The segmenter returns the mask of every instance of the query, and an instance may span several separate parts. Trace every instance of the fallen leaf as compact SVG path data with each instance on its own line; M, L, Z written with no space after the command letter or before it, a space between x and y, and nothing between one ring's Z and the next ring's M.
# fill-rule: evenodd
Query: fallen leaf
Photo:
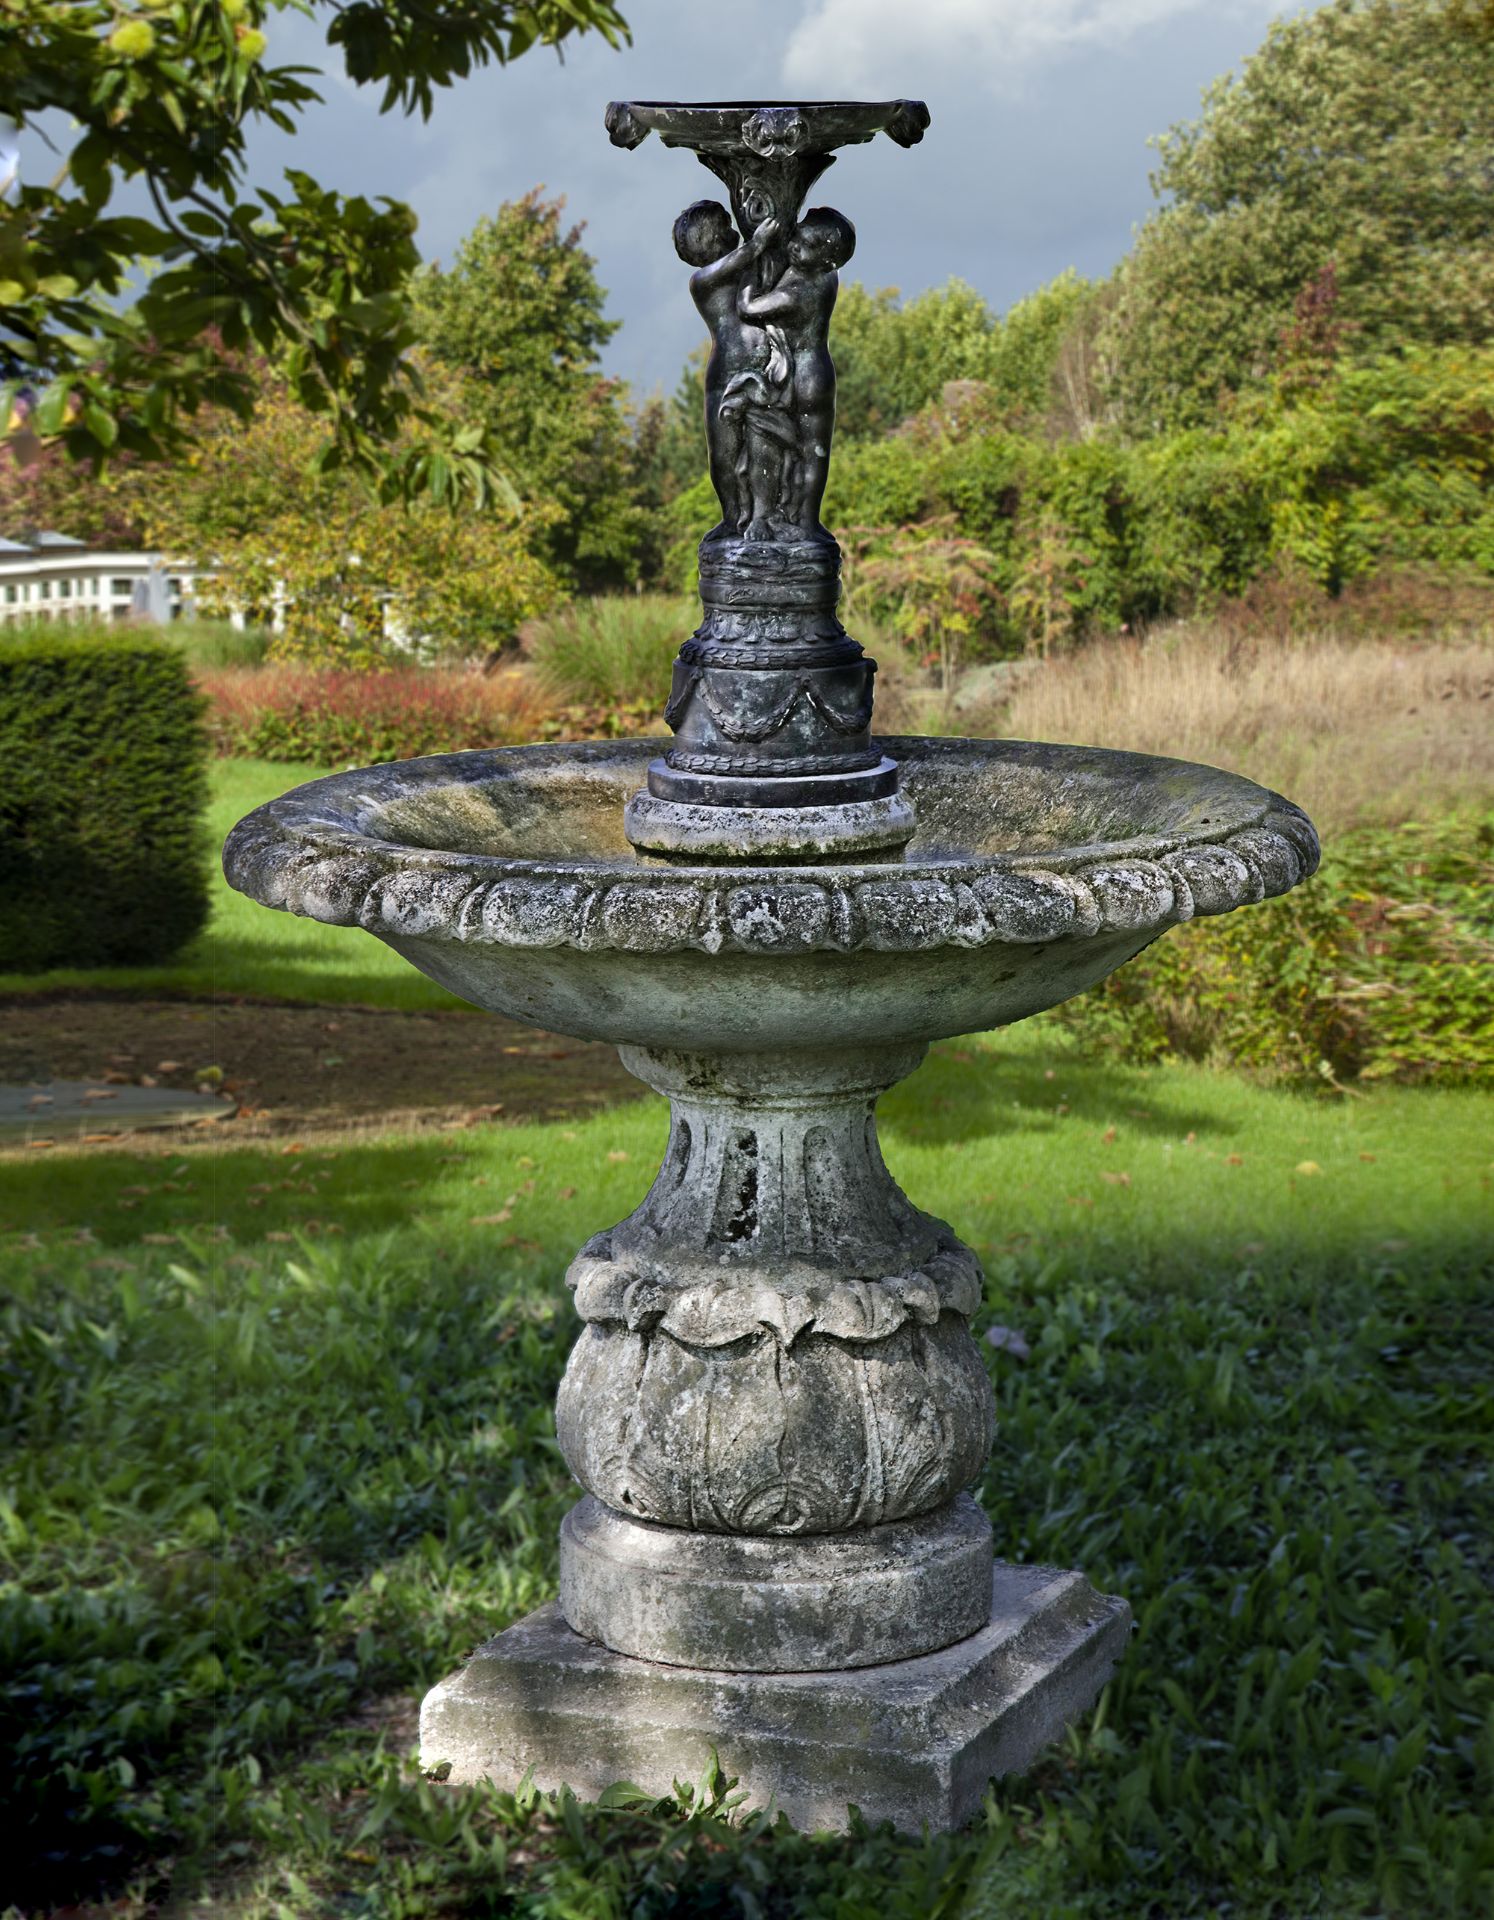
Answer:
M580 1137L574 1130L563 1130L560 1137L565 1140L570 1141L574 1141Z
M610 1150L606 1156L609 1162L625 1162L629 1160L630 1156L628 1152L624 1150Z
M159 1074L168 1074L183 1071L183 1063L172 1060L165 1060L157 1063L155 1071Z
M303 1144L297 1141L289 1143L280 1150L282 1156L297 1155L305 1151Z
M1233 1153L1225 1156L1225 1164L1236 1166L1244 1165L1244 1156L1237 1153Z
M574 1197L577 1191L576 1186L568 1186L558 1191L557 1198L563 1201L567 1201Z
M1193 1145L1196 1141L1196 1133L1190 1129L1183 1142L1184 1145Z
M288 1232L276 1231L271 1231L264 1234L265 1241L280 1243L288 1243L292 1241L294 1236Z
M1081 1195L1067 1197L1066 1203L1073 1206L1093 1207L1094 1203L1093 1199L1088 1196Z
M1044 1070L1043 1076L1045 1081L1052 1082L1056 1077L1056 1071L1050 1068Z
M511 1208L506 1207L494 1213L472 1217L468 1223L474 1226L490 1226L505 1223L513 1217Z
M1306 1160L1297 1164L1294 1171L1297 1176L1308 1177L1322 1175L1322 1169L1319 1164L1311 1160Z
M131 1074L116 1070L114 1071L106 1071L101 1077L106 1084L131 1084Z
M1361 1162L1374 1163L1377 1157L1374 1153L1362 1152L1358 1155Z
M1110 1145L1115 1142L1117 1135L1116 1129L1113 1125L1106 1128L1101 1137L1101 1141L1103 1145Z
M1115 1172L1102 1170L1100 1176L1102 1180L1110 1184L1129 1188L1131 1184L1131 1178L1128 1172Z
M147 1233L140 1236L142 1244L157 1246L169 1246L177 1244L177 1235L168 1233Z
M84 1102L89 1102L113 1099L118 1097L117 1090L106 1088L88 1088L81 1097Z

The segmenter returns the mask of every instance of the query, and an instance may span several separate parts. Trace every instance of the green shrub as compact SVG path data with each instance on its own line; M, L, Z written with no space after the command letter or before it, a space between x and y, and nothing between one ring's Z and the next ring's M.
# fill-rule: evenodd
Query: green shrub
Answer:
M167 957L199 931L207 919L209 898L204 827L207 788L201 706L180 648L140 631L32 628L0 638L0 969L28 972L52 967L144 963Z
M600 596L576 601L529 630L525 644L543 687L558 701L613 711L633 707L661 715L670 690L673 662L678 649L700 620L699 606L668 595L633 594Z
M954 422L936 407L893 437L838 449L826 501L826 521L854 557L883 560L934 539L978 547L988 563L981 615L965 641L966 658L996 657L1198 610L1244 593L1274 570L1289 574L1326 602L1365 582L1410 570L1474 586L1494 574L1494 351L1452 348L1345 365L1315 384L1269 383L1211 425L1132 442L1101 436L1052 443L993 422L990 409L973 404ZM695 542L716 517L711 487L703 481L672 500L660 523L669 581L687 590L693 585ZM875 618L908 633L927 624L927 610L890 591L869 608Z
M1494 820L1455 815L1434 825L1416 824L1346 836L1314 880L1276 902L1198 923L1157 942L1130 964L1050 1016L1077 1033L1089 1051L1141 1063L1173 1057L1240 1066L1299 1079L1453 1080L1476 1077L1494 1068L1494 1017L1486 986L1494 956Z

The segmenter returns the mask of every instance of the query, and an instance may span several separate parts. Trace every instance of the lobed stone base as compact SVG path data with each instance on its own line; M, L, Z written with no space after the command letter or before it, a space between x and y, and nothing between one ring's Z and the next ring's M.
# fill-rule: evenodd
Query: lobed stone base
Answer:
M992 1526L968 1492L946 1506L913 1519L825 1534L784 1537L700 1533L628 1519L589 1495L567 1513L560 1530L560 1609L564 1621L583 1637L623 1654L675 1666L739 1672L813 1672L880 1665L946 1647L979 1631L989 1612Z
M570 1631L552 1603L482 1646L464 1668L433 1688L421 1706L421 1758L427 1768L450 1762L452 1781L516 1786L529 1771L543 1790L565 1785L590 1800L620 1779L664 1797L674 1781L700 1778L715 1752L726 1775L737 1777L751 1807L774 1804L800 1829L845 1830L852 1804L873 1824L888 1820L901 1831L954 1830L974 1816L990 1778L1026 1768L1097 1696L1128 1640L1131 1612L1123 1600L1097 1593L1078 1572L996 1563L989 1620L977 1633L941 1651L877 1667L818 1673L726 1673L662 1665L617 1654Z

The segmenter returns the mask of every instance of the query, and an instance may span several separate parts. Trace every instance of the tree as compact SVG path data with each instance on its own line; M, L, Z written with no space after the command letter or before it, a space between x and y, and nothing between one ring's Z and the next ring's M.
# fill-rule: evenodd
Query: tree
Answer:
M328 434L327 422L301 405L288 383L263 368L252 370L263 398L247 431L226 408L203 419L195 446L166 472L147 469L146 524L152 545L194 557L208 572L198 599L208 614L243 613L258 623L279 625L273 655L357 667L483 654L511 639L521 623L555 604L561 588L542 551L555 509L542 504L520 510L497 503L379 502L349 470L315 471ZM455 415L472 403L451 374L427 366L423 375L434 402Z
M1109 348L1127 421L1137 432L1206 422L1226 396L1274 371L1284 338L1303 320L1303 290L1333 285L1333 325L1345 351L1360 356L1417 345L1476 344L1494 334L1494 9L1476 0L1333 0L1326 7L1272 26L1263 46L1236 76L1214 83L1198 120L1163 137L1153 188L1171 202L1147 224L1119 275Z
M481 418L523 497L557 505L548 547L553 558L578 584L593 587L633 577L643 517L631 498L631 451L622 384L601 374L598 354L620 324L607 318L593 258L582 246L583 225L563 226L564 200L545 200L537 189L481 221L462 242L451 269L429 268L414 280L412 325L434 362L461 375L480 398Z
M55 530L99 546L140 547L144 540L141 463L128 454L119 456L96 478L79 468L58 445L43 446L27 430L24 412L17 412L11 433L0 444L0 529L12 537L28 531Z
M0 211L0 422L18 386L40 394L30 429L98 466L124 451L153 460L178 456L191 441L193 418L209 403L250 419L256 398L243 361L250 348L280 364L296 400L331 423L322 465L347 464L377 478L386 496L481 497L503 481L495 451L481 427L455 425L428 401L414 360L406 291L418 263L414 214L400 203L340 197L297 169L286 172L287 193L249 189L246 146L257 122L291 131L318 99L303 69L269 64L274 17L293 5L327 21L327 43L355 84L382 86L381 110L430 115L436 93L477 68L592 30L617 46L628 32L612 0L5 0L0 52L0 110L45 141L60 116L75 138L54 180L16 188ZM125 182L143 184L152 212L124 215L110 204Z
M983 298L965 282L953 278L943 287L925 292L904 303L894 287L871 292L857 282L843 287L832 324L831 347L837 370L837 431L844 440L885 434L939 396L946 382L986 378L996 317Z

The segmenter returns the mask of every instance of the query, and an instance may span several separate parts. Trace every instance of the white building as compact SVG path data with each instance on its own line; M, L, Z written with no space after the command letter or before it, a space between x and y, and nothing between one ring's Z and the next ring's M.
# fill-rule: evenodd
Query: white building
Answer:
M17 539L0 538L0 623L22 619L53 618L109 622L135 617L162 625L190 611L196 570L166 561L160 554L114 548L96 548L57 532L43 531Z

